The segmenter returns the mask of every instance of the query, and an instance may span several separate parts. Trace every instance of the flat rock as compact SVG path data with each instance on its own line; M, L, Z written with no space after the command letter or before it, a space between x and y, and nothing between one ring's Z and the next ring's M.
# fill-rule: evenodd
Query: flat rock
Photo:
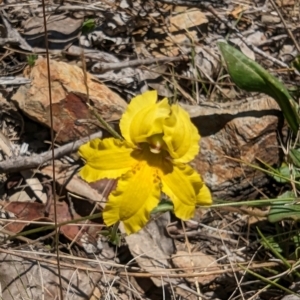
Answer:
M283 155L280 144L279 137L283 130L284 121L282 113L275 100L267 96L263 95L258 99L251 99L245 102L239 101L233 104L229 103L226 107L217 105L209 107L205 104L198 106L184 106L191 116L202 137L201 142L201 148L200 152L193 163L194 167L198 170L216 198L225 199L254 199L259 193L259 189L269 184L272 178L265 173L253 168L250 164L265 168L264 164L275 167L280 165ZM234 158L245 163L233 160Z
M69 142L94 132L100 129L93 123L98 122L87 107L87 89L85 83L83 70L76 66L61 62L51 60L50 65L53 120L53 128L56 133L56 142ZM47 69L47 60L42 58L37 60L33 68L25 70L25 77L31 79L31 83L20 87L12 98L17 104L20 109L30 118L50 128L50 106L48 82ZM107 121L119 120L127 105L127 103L117 94L87 72L86 79L89 90L89 95L90 103L101 116ZM85 120L87 124L80 124L74 123L79 120Z

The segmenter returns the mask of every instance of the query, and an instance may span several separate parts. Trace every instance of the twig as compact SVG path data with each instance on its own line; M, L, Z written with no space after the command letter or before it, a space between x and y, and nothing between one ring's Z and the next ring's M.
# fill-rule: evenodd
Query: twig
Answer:
M31 80L23 77L15 77L9 76L11 77L0 77L0 85L18 85L27 84L31 82ZM0 40L0 46L1 44L1 38Z
M34 154L29 157L25 157L21 156L14 159L7 160L0 163L0 172L14 172L27 169L36 168L42 165L53 158L57 159L62 157L72 152L77 151L80 146L85 143L92 139L98 138L102 138L102 131L98 132L87 137L83 138L77 141L69 143L58 148L54 149L54 157L52 157L52 150L48 151L41 154Z
M8 44L18 44L16 45L20 44L19 39L15 38L0 38L0 46L4 46Z
M116 271L108 269L102 269L95 267L89 267L87 262L95 263L96 266L98 266L99 262L98 260L87 259L80 257L71 256L62 254L61 257L65 259L71 259L73 263L68 263L64 261L61 262L61 265L65 267L74 268L80 270L109 274L123 276L133 276L139 278L159 277L176 278L192 278L196 276L201 277L212 275L221 274L225 274L233 272L237 272L242 270L243 263L241 263L233 269L227 268L223 270L203 271L201 273L201 269L209 269L209 267L203 268L197 267L193 268L200 271L191 273L185 273L175 274L174 271L182 271L182 269L167 269L148 272L139 271L140 269L136 267L124 265L113 263L113 265L124 269L124 271ZM45 253L39 252L39 257L33 257L27 254L28 252L23 250L21 251L8 250L0 248L0 253L4 253L17 256L23 258L27 260L31 260L43 262L47 264L47 266L52 265L57 265L57 261L55 259L51 259L51 257L55 257L55 254L49 253ZM248 269L254 269L269 268L273 267L282 266L282 262L278 260L279 261L257 262L253 262ZM101 264L106 265L112 265L112 263L105 261L101 261ZM297 262L294 260L289 260L293 265ZM75 265L73 261L78 261ZM243 264L248 264L247 262ZM32 255L32 252L29 253Z
M152 64L156 63L171 62L178 61L187 60L188 58L184 56L180 56L176 57L167 57L159 58L139 59L129 61L114 63L98 63L93 66L93 71L96 72L104 72L112 70L117 70L129 67L136 67L142 65ZM88 53L84 56L89 57Z
M71 11L90 12L105 12L107 9L107 7L100 8L94 5L81 5L83 6L75 5L71 5L57 6L53 5L53 6L44 8L46 9L44 10L49 13L50 12L60 12L67 11L65 12ZM41 10L42 9L38 8L34 11L39 12L41 12Z

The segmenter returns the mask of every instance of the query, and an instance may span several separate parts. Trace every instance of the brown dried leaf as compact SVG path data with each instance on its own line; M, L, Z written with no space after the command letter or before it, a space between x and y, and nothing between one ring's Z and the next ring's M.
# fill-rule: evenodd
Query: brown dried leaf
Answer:
M84 231L80 231L81 227L82 226L76 226L75 224L71 224L69 225L64 225L60 227L60 230L63 235L71 241L75 241L78 245L82 246L81 242L81 238ZM64 202L58 202L57 205L57 222L60 223L77 219L81 217L74 211L73 210L71 215L70 210L70 209L66 202L62 201ZM51 206L49 217L54 223L55 216L54 205L54 201ZM77 223L81 223L83 222L79 222Z
M44 204L39 203L35 202L11 202L9 203L1 203L6 211L8 211L15 214L16 220L17 221L12 220L12 222L6 225L5 228L6 229L12 232L17 233L21 232L24 228L25 227L30 224L30 221L37 221L43 218L44 218L45 208ZM18 222L17 220L27 221L29 222Z
M206 17L204 13L203 13L198 9L190 9L188 10L171 17L169 21L170 23L169 30L170 32L174 32L182 30L186 30L193 27L208 23L208 19Z
M215 258L211 256L205 254L199 251L198 252L194 252L190 254L184 251L178 251L176 254L172 255L172 261L176 268L180 269L185 273L200 273L201 271L205 272L212 272L221 269L216 262ZM208 284L220 275L218 274L213 274L209 275L202 276L197 278L198 282L204 285ZM191 277L187 277L186 280L191 283L195 283L195 278Z
M34 202L11 202L7 204L2 203L6 211L10 212L15 214L16 219L6 225L4 228L14 233L18 233L24 230L27 225L30 225L31 221L42 222L49 222L53 223L55 219L54 216L54 202L51 203L50 211L49 216L45 217L45 205L40 203ZM90 225L81 230L83 226L72 224L68 225L68 224L61 226L60 230L63 235L71 241L75 241L79 246L82 246L81 237L82 239L83 234L88 234L95 241L99 230L99 228L94 228L91 224L92 222L88 221L84 223ZM66 202L62 201L63 202L57 202L57 222L61 223L74 220L82 217L74 211L71 212L69 207ZM75 224L82 224L85 222L82 221ZM27 221L29 222L18 222L18 220Z

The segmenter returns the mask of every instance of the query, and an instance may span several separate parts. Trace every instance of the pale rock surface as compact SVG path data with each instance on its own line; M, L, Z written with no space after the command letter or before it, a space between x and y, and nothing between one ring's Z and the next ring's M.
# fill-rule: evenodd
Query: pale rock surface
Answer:
M204 104L198 106L184 106L189 112L202 137L201 142L201 149L193 164L213 193L214 197L222 199L250 199L256 197L259 189L270 182L270 177L264 173L248 165L251 164L263 167L263 162L271 166L275 167L280 165L282 158L282 152L279 137L284 131L284 123L282 114L275 100L267 96L262 95L260 99L251 99L245 102L239 101L227 104L228 108L221 105L214 107L209 107ZM241 163L232 159L237 159L246 163Z
M52 105L53 117L53 128L56 134L56 142L70 142L99 130L99 127L91 123L97 121L88 108L87 104L87 90L83 70L76 66L52 60L50 62ZM20 109L30 118L50 128L50 106L47 70L47 63L46 59L41 58L36 61L34 68L25 70L25 74L31 80L31 84L20 87L17 92L12 98L17 104ZM107 121L119 120L127 105L127 103L117 94L90 74L86 72L86 81L89 88L89 95L90 103L101 116ZM84 124L77 125L75 122L79 120L84 120Z

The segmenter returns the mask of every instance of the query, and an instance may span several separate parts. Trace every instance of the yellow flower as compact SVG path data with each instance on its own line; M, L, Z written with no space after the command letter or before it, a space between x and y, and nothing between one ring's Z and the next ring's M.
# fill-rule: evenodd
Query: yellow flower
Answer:
M176 104L169 105L167 98L157 103L157 91L149 91L132 99L120 121L120 128L124 140L109 138L103 140L95 139L80 147L79 153L87 162L80 172L80 176L89 183L104 178L118 178L118 183L116 188L110 195L107 203L103 212L103 218L108 227L119 221L123 221L127 234L133 233L141 229L146 224L150 217L150 213L159 203L161 192L165 193L173 202L175 215L184 221L193 217L196 205L210 205L212 201L211 195L208 189L197 172L187 164L198 154L200 137L196 128L191 122L189 114Z

